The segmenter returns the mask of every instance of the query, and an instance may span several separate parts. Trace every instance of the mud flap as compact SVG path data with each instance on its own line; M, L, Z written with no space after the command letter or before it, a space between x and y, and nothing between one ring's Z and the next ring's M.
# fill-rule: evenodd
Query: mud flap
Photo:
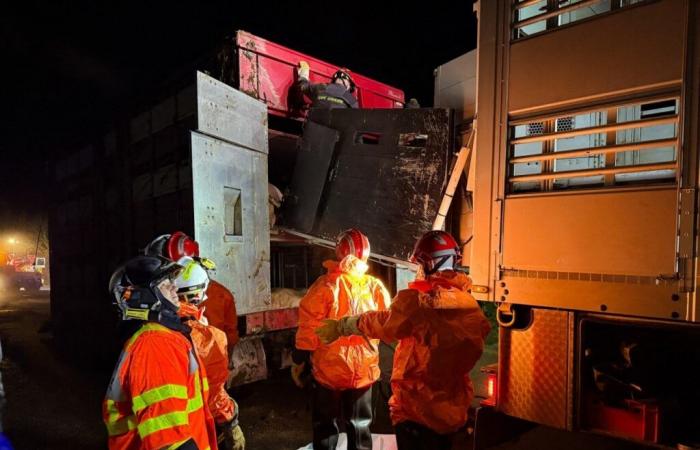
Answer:
M225 387L229 388L265 379L266 379L268 374L265 350L263 346L263 336L247 336L240 339L231 352L229 367L229 376Z

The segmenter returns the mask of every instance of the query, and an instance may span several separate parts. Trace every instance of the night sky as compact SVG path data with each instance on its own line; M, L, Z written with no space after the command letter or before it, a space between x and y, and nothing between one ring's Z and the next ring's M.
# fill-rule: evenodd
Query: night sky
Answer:
M46 208L46 161L50 153L79 138L86 130L102 128L142 90L156 87L173 71L187 66L222 42L222 38L240 29L403 89L408 97L416 97L424 107L432 104L433 68L474 48L476 41L476 25L470 1L391 2L380 11L375 8L389 2L264 2L260 1L194 2L155 1L134 3L116 2L107 6L98 1L58 1L42 2L27 0L2 9L0 31L3 131L0 146L3 186L0 196L0 214L15 211L43 212Z

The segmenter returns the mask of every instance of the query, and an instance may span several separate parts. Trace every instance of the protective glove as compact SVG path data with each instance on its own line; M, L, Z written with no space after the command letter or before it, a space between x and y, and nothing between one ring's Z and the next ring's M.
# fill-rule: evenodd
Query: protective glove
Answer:
M315 333L323 344L329 344L341 337L340 322L339 320L328 319L324 319L321 326L315 329Z
M310 67L307 61L300 61L297 70L298 77L301 79L309 80L310 71Z
M302 389L305 387L307 380L304 375L307 363L305 362L297 363L293 362L291 368L291 375L292 379L296 386Z
M217 438L218 448L221 450L245 450L245 438L240 426L235 420L217 428Z
M327 319L322 320L323 324L315 330L315 333L324 344L330 344L342 336L358 335L362 335L362 334L358 327L359 316L352 316L348 317L345 317L339 320Z

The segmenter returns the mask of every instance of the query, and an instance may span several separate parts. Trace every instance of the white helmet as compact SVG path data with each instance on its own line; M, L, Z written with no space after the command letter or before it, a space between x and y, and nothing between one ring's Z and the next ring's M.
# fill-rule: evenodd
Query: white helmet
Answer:
M206 292L209 282L209 278L206 270L200 263L191 257L186 256L179 259L178 264L184 268L174 281L177 288L177 293L181 300L191 304L198 305L206 299Z

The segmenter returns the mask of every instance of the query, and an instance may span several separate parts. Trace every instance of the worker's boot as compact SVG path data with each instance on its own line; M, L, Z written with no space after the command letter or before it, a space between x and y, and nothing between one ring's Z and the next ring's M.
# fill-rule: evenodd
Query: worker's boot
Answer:
M348 450L372 450L372 439L370 429L370 425L372 421L372 386L362 389L353 389L343 391L342 396L343 412L348 440Z

